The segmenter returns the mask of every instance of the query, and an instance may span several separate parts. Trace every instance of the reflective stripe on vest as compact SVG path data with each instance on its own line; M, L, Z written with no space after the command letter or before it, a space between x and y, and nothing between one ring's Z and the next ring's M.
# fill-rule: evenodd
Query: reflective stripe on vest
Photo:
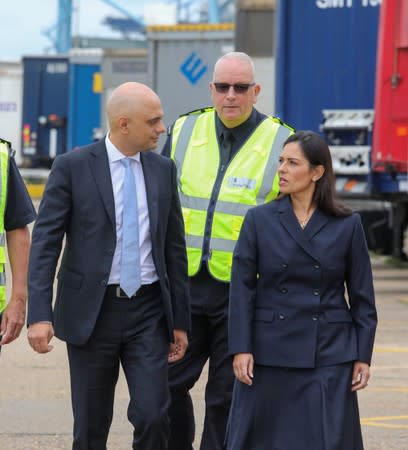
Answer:
M211 231L209 267L210 272L216 279L229 282L232 262L232 253L246 213L251 207L262 204L275 198L279 190L277 172L278 162L283 143L293 130L283 125L276 118L268 117L261 122L241 148L234 156L226 168L216 202ZM173 130L171 155L175 162L178 170L178 184L185 225L187 249L190 276L196 274L200 267L205 227L213 187L218 173L220 161L218 143L216 133L214 109L202 113L185 116L176 121Z
M0 216L0 313L3 311L6 305L6 291L5 286L6 282L5 271L6 256L5 245L5 232L4 223L5 209L7 194L8 164L9 166L9 148L8 144L0 140Z

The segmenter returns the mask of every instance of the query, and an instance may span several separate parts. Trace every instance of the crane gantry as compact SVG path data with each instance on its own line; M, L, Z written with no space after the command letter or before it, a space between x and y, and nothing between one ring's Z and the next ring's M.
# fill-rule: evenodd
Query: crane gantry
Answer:
M72 24L73 6L74 0L58 0L57 23L43 33L49 38L56 53L67 53L71 47L72 35ZM112 28L119 31L125 36L130 32L144 33L145 25L141 18L134 15L116 1L110 0L101 0L123 15L124 19L107 17L104 22ZM224 21L221 17L225 17L225 12L230 5L234 3L234 0L205 0L206 6L206 21L209 23L218 23ZM166 0L169 2L176 3L178 21L181 21L180 17L189 7L198 2L203 3L203 0Z

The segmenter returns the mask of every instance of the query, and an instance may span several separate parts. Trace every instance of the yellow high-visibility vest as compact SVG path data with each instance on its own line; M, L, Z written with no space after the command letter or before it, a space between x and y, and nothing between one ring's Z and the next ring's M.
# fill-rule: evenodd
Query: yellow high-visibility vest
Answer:
M275 117L267 117L260 123L240 149L231 160L226 168L217 197L211 229L210 252L208 267L212 276L221 281L229 282L231 277L232 255L246 212L252 207L271 201L278 195L279 189L277 171L280 153L284 142L294 130ZM178 185L185 226L189 276L193 276L198 272L201 263L205 229L210 201L220 164L220 153L216 133L214 108L208 108L179 118L174 124L172 136L171 158L175 161L178 173Z
M1 176L0 185L0 257L0 313L6 308L6 278L5 274L6 254L5 246L6 244L4 221L6 204L8 180L8 173L10 153L10 144L6 141L0 140L0 178Z

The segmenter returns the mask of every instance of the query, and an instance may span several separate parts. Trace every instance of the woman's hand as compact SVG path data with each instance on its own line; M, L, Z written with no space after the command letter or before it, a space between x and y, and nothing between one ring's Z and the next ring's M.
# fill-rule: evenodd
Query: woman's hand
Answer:
M252 353L239 353L234 355L233 362L233 368L235 376L239 381L248 385L252 385L253 373L254 361Z
M352 386L351 391L355 391L363 389L368 385L368 381L370 377L370 368L368 364L360 361L355 361L353 366L352 381Z

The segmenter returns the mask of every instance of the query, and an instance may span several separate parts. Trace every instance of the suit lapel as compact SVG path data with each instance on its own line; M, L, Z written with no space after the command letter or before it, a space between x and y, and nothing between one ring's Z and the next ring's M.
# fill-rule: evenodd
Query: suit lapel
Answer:
M327 215L322 212L321 210L317 209L313 214L306 227L304 231L307 236L308 240L311 240L315 234L316 235L327 223L328 219Z
M149 216L150 225L152 240L156 233L158 224L158 190L159 182L157 174L157 170L152 161L151 156L149 152L140 152L141 160L146 189L146 193Z
M305 229L301 229L293 210L289 197L286 197L278 203L280 203L279 207L280 219L282 225L303 250L313 257L314 259L319 260L318 252L313 247L310 242L312 238L328 221L327 216L319 210L315 211Z
M92 157L90 160L90 165L93 176L108 216L114 229L116 230L115 209L112 184L111 175L109 167L109 162L105 145L101 141L91 152Z

